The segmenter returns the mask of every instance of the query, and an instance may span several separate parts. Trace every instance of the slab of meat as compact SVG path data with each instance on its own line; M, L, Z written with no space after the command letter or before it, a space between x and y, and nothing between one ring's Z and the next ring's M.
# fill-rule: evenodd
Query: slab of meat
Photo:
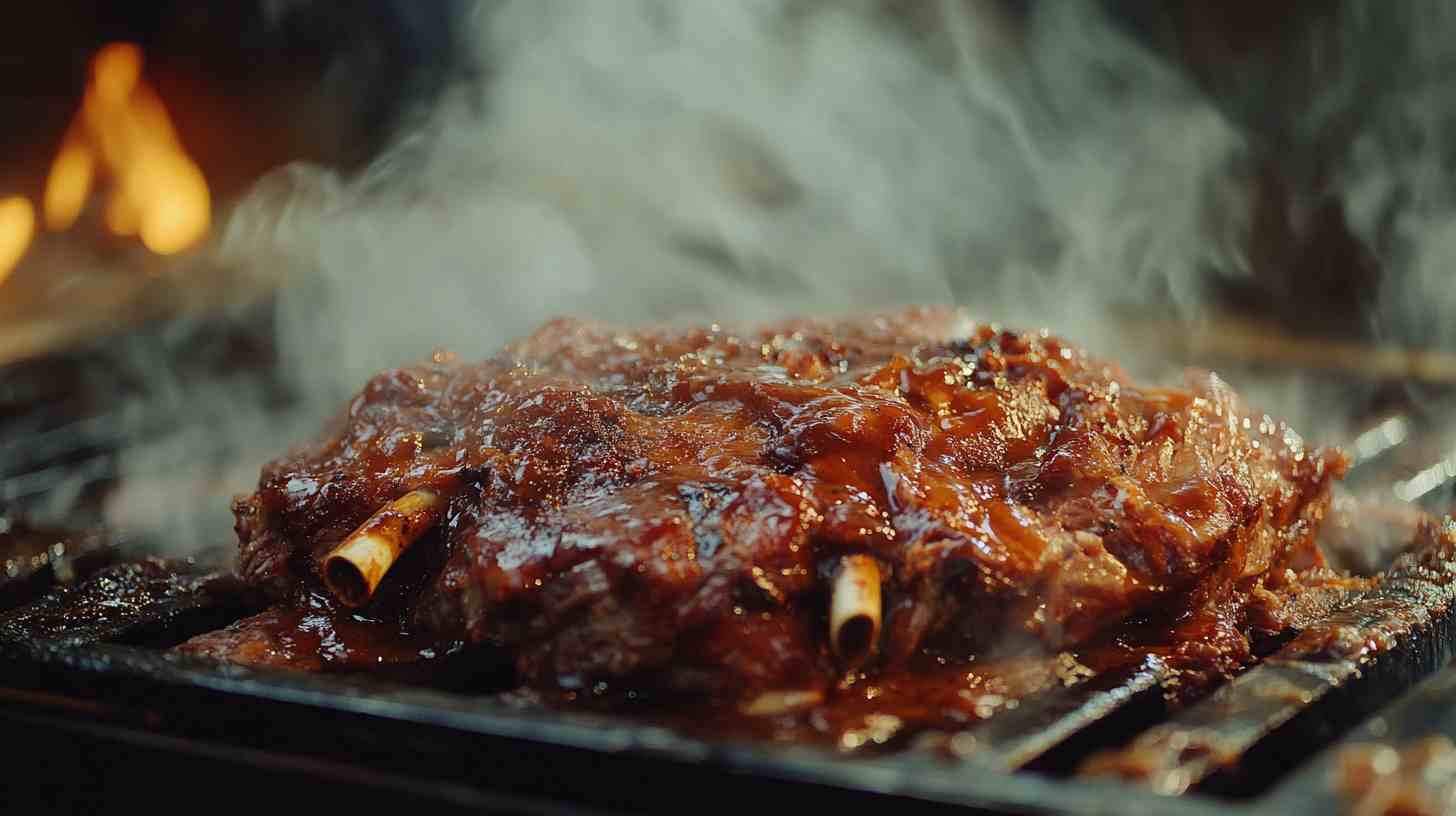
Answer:
M884 622L868 672L887 671L928 653L956 661L1028 644L1055 650L1103 636L1128 619L1176 621L1193 610L1218 608L1235 638L1278 632L1302 584L1294 575L1324 567L1313 537L1346 461L1339 452L1309 447L1283 423L1247 411L1227 385L1211 374L1191 373L1182 388L1140 387L1115 366L1055 337L977 325L956 311L931 308L831 322L795 321L762 328L628 329L570 321L556 321L483 363L463 364L447 357L375 376L316 441L266 466L256 492L235 502L243 577L283 599L319 586L319 559L385 504L423 487L449 498L438 526L410 549L385 579L406 589L383 593L407 628L440 642L490 643L508 650L526 683L559 689L620 680L663 688L734 693L831 685L842 673L827 644L828 589L844 556L868 554L880 568Z

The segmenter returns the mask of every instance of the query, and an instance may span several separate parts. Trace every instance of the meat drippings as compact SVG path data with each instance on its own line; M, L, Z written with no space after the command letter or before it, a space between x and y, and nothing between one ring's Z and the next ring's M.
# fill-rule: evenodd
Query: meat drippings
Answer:
M196 636L175 648L177 652L196 656L219 658L244 665L316 671L356 671L433 659L440 655L434 641L401 631L398 621L372 619L341 606L325 596L311 594L290 605L273 607L221 629Z

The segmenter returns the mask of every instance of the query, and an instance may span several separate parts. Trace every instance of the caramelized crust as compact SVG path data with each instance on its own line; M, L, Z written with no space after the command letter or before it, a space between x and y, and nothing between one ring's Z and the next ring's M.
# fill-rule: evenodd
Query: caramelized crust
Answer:
M1245 634L1285 627L1290 573L1324 565L1312 537L1346 462L1339 452L1308 447L1286 425L1249 412L1215 375L1190 372L1182 388L1139 387L1117 367L1055 337L974 324L955 311L932 308L835 322L795 321L764 328L632 329L558 320L478 365L445 359L380 374L368 383L316 442L266 466L257 491L235 503L244 577L284 598L293 588L318 586L317 559L383 504L415 488L460 484L439 532L416 545L431 551L395 569L416 571L423 588L404 602L409 624L437 639L495 643L512 651L522 677L539 686L572 688L601 679L631 678L676 689L735 691L826 685L835 673L826 642L827 588L840 555L870 553L882 566L885 619L880 659L893 668L928 650L963 658L1018 641L1057 649L1087 641L1132 616L1176 619L1179 610L1251 606L1249 614L1231 614Z

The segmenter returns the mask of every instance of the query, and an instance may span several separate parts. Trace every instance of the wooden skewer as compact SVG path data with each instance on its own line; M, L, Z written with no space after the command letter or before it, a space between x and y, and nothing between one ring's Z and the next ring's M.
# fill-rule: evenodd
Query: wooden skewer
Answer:
M340 602L351 607L361 606L368 602L384 576L407 548L433 527L448 504L448 497L434 489L420 488L407 493L377 511L342 542L325 556L322 563L324 583Z
M833 582L830 610L830 643L835 653L847 667L857 667L876 652L882 623L881 572L875 559L866 555L853 555L843 558Z

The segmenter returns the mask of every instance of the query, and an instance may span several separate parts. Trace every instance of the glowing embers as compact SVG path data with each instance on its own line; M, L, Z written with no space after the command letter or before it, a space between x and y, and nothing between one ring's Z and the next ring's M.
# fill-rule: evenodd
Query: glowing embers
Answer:
M64 230L76 222L99 179L111 181L111 191L103 214L106 227L117 235L137 235L147 248L159 254L172 254L190 248L204 237L211 222L211 196L202 172L183 149L161 99L142 77L142 53L132 44L116 43L103 47L93 60L91 77L80 108L51 167L43 199L44 222L50 230Z

